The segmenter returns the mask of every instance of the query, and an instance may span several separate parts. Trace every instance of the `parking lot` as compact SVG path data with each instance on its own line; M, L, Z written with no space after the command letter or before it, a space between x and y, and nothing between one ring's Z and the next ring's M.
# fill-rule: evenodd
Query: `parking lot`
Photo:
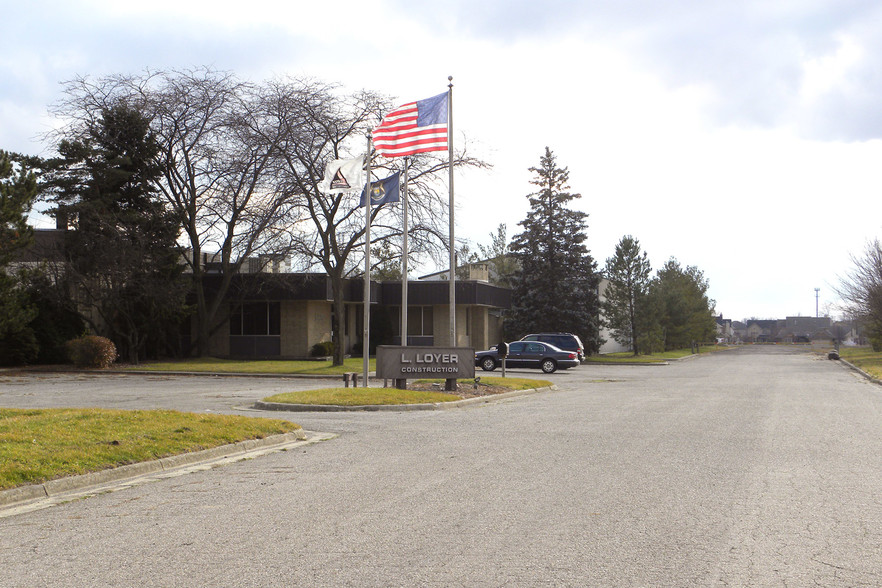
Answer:
M134 374L65 372L25 372L7 371L0 373L0 406L28 408L77 407L96 407L130 409L167 409L199 412L207 410L228 413L235 413L270 395L296 390L321 388L342 385L342 377L294 377L207 375ZM582 379L593 367L581 366L570 370L562 370L552 374L543 374L540 370L515 368L505 370L508 376L548 380L560 385ZM486 373L478 369L475 376L502 376L501 369ZM383 386L383 381L371 379L370 386Z
M405 413L290 413L307 430L335 433L333 440L0 520L0 586L238 585L383 586L511 585L612 586L837 586L878 585L882 572L882 462L882 389L823 357L777 349L745 349L654 367L588 365L551 375L555 390L460 410ZM288 379L42 375L38 377L4 374L0 380L0 406L110 405L125 408L237 411L258 397L293 387ZM296 386L324 386L328 382L302 380Z

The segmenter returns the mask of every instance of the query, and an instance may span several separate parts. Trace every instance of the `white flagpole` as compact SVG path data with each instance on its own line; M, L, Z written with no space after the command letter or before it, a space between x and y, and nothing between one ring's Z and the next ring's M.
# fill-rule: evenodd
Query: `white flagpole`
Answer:
M368 387L369 365L370 319L370 269L371 265L370 256L370 245L371 241L370 234L371 194L370 184L371 180L371 135L368 133L367 143L366 190L365 215L365 262L363 314L363 387Z
M404 180L402 190L402 207L403 223L402 246L402 296L401 319L401 346L407 346L408 306L408 203L407 199L408 191L408 176L410 157L405 157L404 164Z
M450 345L453 347L457 346L456 333L455 283L456 257L454 235L454 180L452 140L453 136L453 127L452 116L453 110L452 85L452 76L449 76L448 105L448 147L449 169L449 245L450 267L449 292L450 314Z

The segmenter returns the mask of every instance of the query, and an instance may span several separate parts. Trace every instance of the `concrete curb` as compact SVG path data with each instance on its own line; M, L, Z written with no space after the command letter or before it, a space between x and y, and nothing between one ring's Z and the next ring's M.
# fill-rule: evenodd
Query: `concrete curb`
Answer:
M139 375L143 376L156 375L199 377L241 377L264 378L310 379L325 379L342 381L344 375L340 374L275 374L271 373L211 372L181 372L171 371L118 370L114 371L102 371L101 373L120 375ZM376 379L374 372L369 372L369 379ZM358 371L359 381L362 377L362 373Z
M879 379L866 372L860 368L849 362L840 358L838 361L854 371L855 371L862 375L868 380L873 383L882 385L882 380Z
M51 480L41 484L36 484L0 491L0 507L6 507L33 500L48 498L89 489L112 483L144 476L166 472L180 468L237 456L244 456L252 452L301 441L309 440L307 433L301 429L296 431L264 438L247 440L200 451L182 454L145 462L135 463L101 471Z
M432 403L397 405L363 405L353 406L277 403L258 401L252 407L257 410L297 412L342 412L365 411L407 411L430 410L446 410L490 403L520 396L553 390L555 386L535 389L519 390L498 394L464 399L456 401Z
M202 372L180 371L134 370L106 369L108 370L89 369L79 370L65 367L51 368L42 367L36 368L25 366L26 367L4 369L0 371L38 373L61 373L99 375L127 375L150 376L177 376L200 377L238 377L271 378L310 379L325 379L342 380L343 374L304 374L298 373L288 374L227 372ZM375 372L369 372L369 379L376 379ZM360 380L363 374L358 372Z
M196 452L187 453L80 475L61 478L45 482L0 491L0 508L12 507L29 502L88 490L117 482L164 473L190 466L248 454L252 452L301 441L312 441L306 432L301 430L260 439L252 439ZM267 411L309 412L384 411L448 410L490 403L526 395L554 390L556 386L535 389L517 390L505 393L465 399L457 401L407 405L379 405L357 406L311 405L257 402L252 408ZM315 439L329 438L316 433Z

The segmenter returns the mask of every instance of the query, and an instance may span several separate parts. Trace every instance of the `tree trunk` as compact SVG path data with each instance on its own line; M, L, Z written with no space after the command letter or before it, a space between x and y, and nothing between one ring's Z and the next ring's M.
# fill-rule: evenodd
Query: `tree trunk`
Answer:
M210 340L213 333L220 327L222 323L216 323L219 311L229 292L233 274L239 269L232 264L225 264L222 277L217 290L210 301L206 296L202 280L205 275L201 268L194 270L194 287L196 295L197 317L197 329L196 352L197 357L204 357L210 352Z
M344 362L345 349L344 348L344 333L345 327L343 323L345 320L343 296L343 278L335 271L331 276L333 313L332 314L332 340L334 345L333 366L342 366Z
M196 330L195 353L196 357L203 357L208 353L209 331L206 302L205 297L204 290L202 286L202 271L194 268L194 272L193 276L194 282L194 288L196 296ZM196 261L197 265L200 262Z

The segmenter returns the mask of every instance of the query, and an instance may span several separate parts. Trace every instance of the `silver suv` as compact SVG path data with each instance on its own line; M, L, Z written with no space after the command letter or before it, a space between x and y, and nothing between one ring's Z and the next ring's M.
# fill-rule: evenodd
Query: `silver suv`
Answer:
M557 332L559 333L548 333L528 334L520 340L525 341L536 341L548 343L564 350L576 352L580 362L584 360L585 356L584 347L579 337L571 333Z

